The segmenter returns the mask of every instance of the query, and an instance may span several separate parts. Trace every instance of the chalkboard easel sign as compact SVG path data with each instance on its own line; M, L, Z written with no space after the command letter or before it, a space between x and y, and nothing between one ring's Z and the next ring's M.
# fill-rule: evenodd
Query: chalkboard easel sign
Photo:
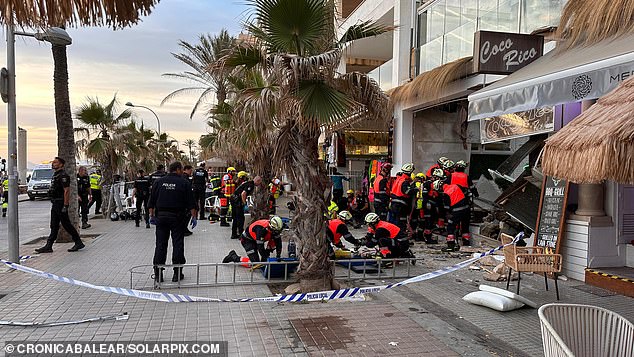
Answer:
M547 252L558 254L560 246L560 240L563 233L563 226L565 219L565 211L567 202L569 187L569 183L563 179L557 179L546 175L543 180L537 223L535 245L545 247Z

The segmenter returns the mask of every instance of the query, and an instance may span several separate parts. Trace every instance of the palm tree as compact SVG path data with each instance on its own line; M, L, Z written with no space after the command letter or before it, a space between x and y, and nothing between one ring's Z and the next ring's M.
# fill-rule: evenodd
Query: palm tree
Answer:
M199 43L194 45L182 40L179 43L183 53L171 53L174 57L190 67L194 71L187 71L179 73L166 73L164 76L182 79L194 83L194 86L186 87L175 90L166 96L161 103L161 105L181 95L188 95L194 93L200 93L197 100L194 105L190 114L190 120L202 105L211 101L210 97L215 94L216 103L222 103L226 100L227 94L227 85L226 74L221 71L212 72L208 70L209 65L215 62L229 49L235 44L236 39L228 34L227 29L222 29L218 35L214 36L210 34L203 34L199 36Z
M141 16L148 15L159 0L127 0L124 7L119 0L98 0L94 1L74 0L57 0L54 5L48 0L5 0L0 8L0 24L16 27L39 28L74 26L107 26L115 29L130 26L139 22ZM68 87L68 72L66 46L58 45L52 45L52 51L54 62L54 86L55 110L58 139L58 155L66 160L66 170L70 177L76 177L76 155L75 142ZM75 226L79 226L79 218L77 206L77 186L76 180L71 180L71 194L69 216ZM60 229L59 241L71 241L67 231Z
M184 141L184 145L188 147L189 153L189 162L192 164L194 164L193 152L193 147L194 149L196 145L196 141L192 139L188 139Z
M365 75L360 73L338 74L337 69L341 60L342 48L348 43L357 39L378 35L392 29L370 22L366 22L350 27L340 39L336 38L333 1L328 0L248 0L253 7L252 22L246 24L246 29L254 40L236 47L222 59L220 68L260 69L269 78L270 90L265 97L257 96L240 103L251 108L256 115L252 116L252 127L257 128L275 126L279 128L274 155L274 162L279 164L297 186L296 213L291 229L299 244L300 265L299 274L302 292L332 287L332 272L327 253L327 244L325 238L325 200L329 191L329 181L323 164L318 157L318 138L323 130L346 127L360 118L388 121L388 100L377 84Z

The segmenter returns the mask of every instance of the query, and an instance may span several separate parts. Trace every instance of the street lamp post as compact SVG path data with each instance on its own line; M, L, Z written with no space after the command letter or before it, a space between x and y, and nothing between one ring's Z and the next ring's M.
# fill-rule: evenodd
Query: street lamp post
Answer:
M158 131L157 130L159 139L160 141L161 130L160 125L160 121L158 116L151 108L144 106L140 105L136 105L130 102L128 102L124 105L131 107L137 107L146 109L150 111L155 117L157 121Z
M11 262L19 264L19 238L18 215L18 190L17 151L17 132L16 109L15 62L15 36L18 35L22 36L33 37L40 41L46 41L53 44L66 45L70 45L73 41L66 31L60 28L51 28L42 33L34 33L16 32L12 25L7 25L7 69L3 73L3 79L6 83L6 88L2 94L2 99L7 102L8 112L8 155L7 170L9 182L8 188L9 192L8 197L8 257Z

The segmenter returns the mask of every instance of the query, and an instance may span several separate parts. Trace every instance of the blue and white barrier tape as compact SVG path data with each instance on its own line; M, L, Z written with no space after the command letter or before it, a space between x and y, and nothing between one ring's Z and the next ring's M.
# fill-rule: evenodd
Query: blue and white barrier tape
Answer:
M468 266L480 259L502 249L505 246L499 246L477 256L454 265L391 284L379 286L365 287L356 287L308 293L300 293L289 295L279 295L275 296L237 299L225 299L201 297L161 292L154 292L132 289L96 285L78 280L40 271L32 268L16 264L0 259L1 262L14 269L44 278L92 289L141 299L171 303L192 302L289 302L312 301L326 301L336 299L348 299L370 293L375 293L400 286L432 279L458 270ZM515 240L509 244L514 244Z

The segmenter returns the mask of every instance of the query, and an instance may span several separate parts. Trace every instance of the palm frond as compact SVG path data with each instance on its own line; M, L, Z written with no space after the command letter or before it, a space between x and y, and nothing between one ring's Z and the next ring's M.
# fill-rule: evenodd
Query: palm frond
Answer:
M346 43L365 38L377 36L394 30L396 28L393 26L386 26L376 22L370 21L366 21L359 24L356 24L349 27L339 40L339 45L342 45Z

